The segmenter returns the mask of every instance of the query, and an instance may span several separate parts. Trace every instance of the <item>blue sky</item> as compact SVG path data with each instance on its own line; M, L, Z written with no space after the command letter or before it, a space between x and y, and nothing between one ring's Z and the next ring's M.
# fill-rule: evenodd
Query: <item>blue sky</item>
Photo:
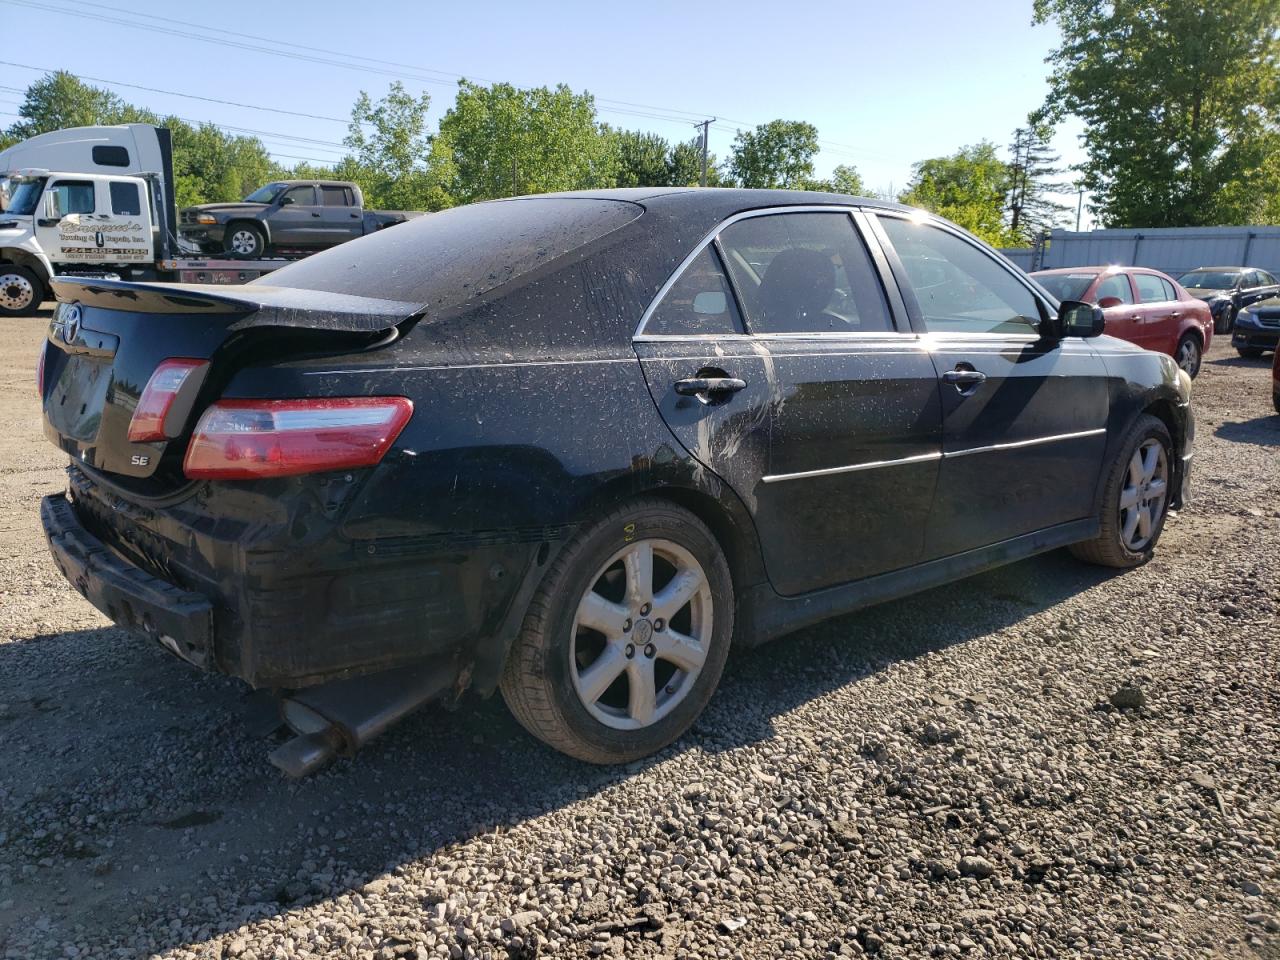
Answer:
M0 59L124 83L342 119L362 88L376 97L395 79L432 96L433 122L451 103L457 76L527 85L563 83L595 93L602 121L654 131L674 140L693 135L695 119L720 117L711 134L711 150L724 158L737 129L779 117L813 122L823 144L818 173L851 162L874 188L903 187L915 162L985 138L1003 146L1045 94L1046 55L1057 39L1054 27L1031 27L1031 0L848 2L697 4L655 0L646 4L467 2L440 3L381 0L360 6L339 2L183 4L137 0L124 9L100 0L0 0L6 37L28 37L22 45L7 43ZM186 118L259 131L277 157L330 160L340 156L345 124L207 102L116 86L125 99ZM350 67L201 41L193 33L319 59L338 59L316 52L212 32L218 29L369 58ZM35 71L0 64L0 111L12 112ZM1054 144L1068 162L1080 159L1077 123L1061 129Z

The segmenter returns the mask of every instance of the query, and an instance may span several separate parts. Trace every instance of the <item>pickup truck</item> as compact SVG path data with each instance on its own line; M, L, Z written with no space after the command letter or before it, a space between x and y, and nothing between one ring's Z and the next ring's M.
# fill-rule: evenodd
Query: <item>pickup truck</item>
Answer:
M363 209L363 198L359 185L346 181L314 180L280 180L263 186L238 203L212 203L183 208L178 219L181 238L191 241L207 254L226 253L239 258L253 258L287 250L311 250L333 246L423 214L409 211L371 211Z

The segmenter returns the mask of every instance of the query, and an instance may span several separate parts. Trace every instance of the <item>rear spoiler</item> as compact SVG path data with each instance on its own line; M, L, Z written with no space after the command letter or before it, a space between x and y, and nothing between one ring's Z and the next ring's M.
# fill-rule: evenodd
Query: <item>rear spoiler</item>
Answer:
M82 277L54 277L50 282L57 300L65 303L78 302L88 306L142 313L245 314L228 326L229 331L259 327L284 327L367 333L386 331L423 312L420 305L401 301L257 284L229 288L223 285L138 282Z

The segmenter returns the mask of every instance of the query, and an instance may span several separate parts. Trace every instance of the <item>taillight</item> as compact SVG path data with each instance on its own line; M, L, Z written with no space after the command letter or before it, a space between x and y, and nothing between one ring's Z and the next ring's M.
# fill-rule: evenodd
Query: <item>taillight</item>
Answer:
M200 418L184 459L184 473L191 479L256 479L377 465L413 414L412 401L402 397L367 397L275 400L224 399L210 406Z
M195 393L209 363L204 359L170 358L165 360L156 368L143 391L133 415L127 433L128 440L135 442L160 441L174 437L179 433L194 401ZM180 408L175 408L175 402L187 384L191 386Z

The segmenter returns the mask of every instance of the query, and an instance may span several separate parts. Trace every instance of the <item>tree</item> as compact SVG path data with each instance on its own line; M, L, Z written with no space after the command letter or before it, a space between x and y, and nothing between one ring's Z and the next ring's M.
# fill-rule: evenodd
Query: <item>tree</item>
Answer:
M1049 127L1030 125L1014 131L1014 140L1010 147L1013 158L1009 166L1010 186L1008 207L1010 232L1027 244L1033 243L1041 233L1061 224L1070 210L1068 206L1054 199L1053 194L1066 192L1069 188L1064 184L1051 179L1062 173L1058 156L1049 146Z
M7 135L17 140L69 127L124 123L132 109L113 92L87 85L69 72L58 71L47 75L31 84L26 90L24 100L17 113L23 118L8 128Z
M462 79L454 104L440 122L439 139L453 166L451 193L462 203L514 195L608 186L616 181L618 157L608 136L596 125L594 99L589 93L576 94L565 85L522 89L503 82L486 87Z
M353 153L341 162L342 177L359 183L368 206L395 209L437 210L453 205L444 185L450 175L448 153L436 148L436 139L428 130L427 119L431 99L426 92L415 98L397 81L392 83L387 94L375 103L365 91L361 91L352 109L352 117L344 143Z
M605 135L612 137L614 149L617 155L617 169L615 185L619 187L670 186L671 171L668 163L671 147L665 138L655 134L638 131L616 131L605 128Z
M1005 201L1011 182L1009 167L997 155L995 145L984 141L974 145L963 147L953 155L925 160L914 164L912 179L899 198L903 203L925 208L960 225L994 246L1011 246L1016 240L1003 223Z
M738 131L728 164L730 175L737 185L749 188L775 188L798 189L813 178L814 167L813 160L818 151L817 130L812 124L800 121L786 121L778 119L758 126L752 131Z
M673 146L667 159L668 173L668 183L673 186L697 186L701 184L702 160L702 151L701 138L697 136ZM707 187L716 187L722 185L722 179L716 156L709 153L707 159Z
M1053 120L1070 113L1085 121L1083 183L1092 195L1091 208L1106 225L1156 227L1254 221L1262 215L1276 182L1267 175L1267 160L1276 147L1280 100L1280 4L1266 0L1034 0L1034 22L1056 24L1063 40L1050 56L1050 94L1036 118Z
M801 189L816 191L831 192L856 196L868 196L868 190L861 176L853 166L842 164L835 167L830 178L825 180L807 180L802 183Z

